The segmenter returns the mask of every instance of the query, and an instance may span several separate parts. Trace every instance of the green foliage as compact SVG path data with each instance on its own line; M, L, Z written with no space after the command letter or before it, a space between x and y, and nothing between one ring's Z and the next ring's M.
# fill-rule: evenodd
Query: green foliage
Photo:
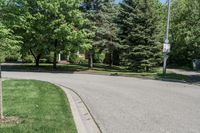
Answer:
M9 55L5 57L5 62L17 62L19 58L18 56L14 55Z
M42 8L47 8L46 11L45 16L47 17L46 19L48 23L46 27L47 32L48 31L47 35L50 42L52 42L50 46L49 44L50 51L56 52L54 53L57 54L60 52L67 51L69 50L74 52L74 51L78 52L79 50L83 50L87 49L91 46L88 42L88 37L87 39L88 34L85 29L86 20L83 17L82 13L79 9L79 8L81 1L77 1L71 0L67 1L65 0L62 0L58 1L54 1L50 3L46 2L41 2ZM54 58L56 58L55 55Z
M86 12L86 16L89 20L90 22L89 31L93 33L95 33L90 36L93 42L92 41L93 50L91 51L95 52L95 48L98 49L100 49L100 51L104 51L103 50L111 54L113 54L113 51L118 48L120 47L119 42L117 35L118 29L116 23L114 22L116 18L117 14L117 9L113 1L109 0L98 0L96 1L91 1L87 2L87 6L89 7ZM113 58L109 59L111 60L110 64L112 64L113 60ZM95 55L97 53L94 53L94 54ZM95 63L95 58L94 61Z
M22 62L25 63L34 63L34 59L32 55L25 55L27 56L22 56Z
M184 65L191 66L193 58L194 59L200 58L200 35L200 1L198 0L191 1L189 0L174 0L172 3L172 23L171 32L172 48L171 59L170 59L172 63L177 64L182 66Z
M40 58L40 63L47 63L47 59L43 58L41 60Z
M46 59L46 63L53 63L54 54L55 53L51 52L43 57Z
M5 57L5 61L8 62L16 62L20 60L22 55L21 55L19 51L13 50L8 53L10 54L6 54Z
M105 53L106 57L105 62L111 64L120 64L127 65L134 70L148 70L162 63L161 58L162 45L160 42L164 43L165 28L167 9L166 5L161 4L159 0L125 0L120 4L114 4L112 0L84 0L82 11L80 10L81 0L58 0L60 1L38 0L34 1L28 0L0 0L0 58L1 62L5 59L6 55L11 55L12 51L20 52L21 55L32 55L33 57L22 56L23 61L28 62L32 62L33 58L36 62L45 57L47 63L55 63L58 53L65 53L88 52L90 56L89 60L94 60L94 62L102 62L104 57L101 53ZM200 57L200 36L200 1L196 0L192 1L188 0L173 0L172 5L171 18L170 41L172 48L170 56L170 62L177 65L191 65L192 60ZM73 54L70 59L71 62L76 63L85 62L85 60L79 59ZM7 57L7 60L13 60L12 57Z
M12 30L9 29L0 22L0 62L1 62L5 59L6 55L10 53L11 51L15 51L19 50L19 48L18 44L20 43L19 39L20 38L14 35L13 34Z
M79 56L77 54L71 53L69 58L69 62L73 64L79 64L81 60Z
M118 30L117 26L115 22L116 17L117 15L117 11L115 6L113 2L114 1L106 0L98 0L97 2L98 6L96 10L97 22L97 28L96 35L95 44L101 48L106 49L108 49L109 52L114 50L116 48L120 47L117 36Z
M34 56L35 60L39 59L43 56L51 51L55 52L56 54L67 49L86 49L90 46L88 42L87 33L84 28L86 21L83 16L79 8L81 1L67 0L52 1L44 0L31 1L29 0L10 0L9 4L5 2L2 11L6 14L2 17L8 21L10 25L9 25L15 32L23 37L23 43L22 47L23 47L22 53L30 53ZM11 21L12 18L15 21Z
M103 62L105 58L105 53L103 53L95 52L94 57L94 63L103 63Z
M119 35L121 39L121 43L123 44L124 51L123 55L125 57L123 58L126 63L131 69L136 70L143 70L147 71L158 64L160 59L160 53L161 49L159 42L156 41L156 36L158 32L157 26L155 25L159 22L158 21L157 15L155 11L154 4L155 1L149 0L148 1L144 0L125 0L121 5L120 12L118 16L118 22L120 29Z
M79 64L80 64L84 65L88 63L88 61L86 59L80 58Z

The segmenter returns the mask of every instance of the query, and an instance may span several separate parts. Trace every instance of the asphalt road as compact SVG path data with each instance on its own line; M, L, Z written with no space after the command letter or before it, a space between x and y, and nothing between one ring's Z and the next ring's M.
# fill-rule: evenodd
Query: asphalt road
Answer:
M13 72L3 72L3 77L11 78L26 79L34 79L48 81L66 86L71 88L77 92L83 99L90 109L96 120L104 133L200 133L200 86L189 85L185 84L168 82L151 80L147 80L134 78L121 77L105 76L96 75L78 74L66 74L44 73Z

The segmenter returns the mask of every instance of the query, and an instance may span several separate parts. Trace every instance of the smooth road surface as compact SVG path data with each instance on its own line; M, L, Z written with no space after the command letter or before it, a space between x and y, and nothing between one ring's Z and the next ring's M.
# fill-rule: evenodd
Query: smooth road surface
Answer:
M185 84L168 82L133 78L122 77L106 76L95 75L79 74L45 73L17 72L3 72L3 77L6 78L29 79L34 79L48 81L54 83L60 84L71 88L77 92L82 98L89 108L94 117L104 133L200 133L200 86L189 85Z

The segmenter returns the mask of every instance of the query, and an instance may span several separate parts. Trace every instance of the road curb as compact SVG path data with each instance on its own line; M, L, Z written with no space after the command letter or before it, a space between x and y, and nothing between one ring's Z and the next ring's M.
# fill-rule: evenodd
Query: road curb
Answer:
M74 120L77 130L78 133L102 133L101 129L100 128L94 118L92 114L91 114L89 109L82 99L79 95L79 94L74 91L74 90L70 88L53 82L49 82L61 88L64 92L68 99L70 106L71 110ZM14 78L2 78L2 81L7 80L16 79ZM45 81L43 82L47 82L49 81ZM44 80L39 80L42 81Z
M100 128L96 122L94 118L90 112L87 106L78 94L72 90L72 89L62 85L56 84L58 86L64 91L68 98L68 100L70 104L70 106L75 123L78 133L102 133L101 129Z

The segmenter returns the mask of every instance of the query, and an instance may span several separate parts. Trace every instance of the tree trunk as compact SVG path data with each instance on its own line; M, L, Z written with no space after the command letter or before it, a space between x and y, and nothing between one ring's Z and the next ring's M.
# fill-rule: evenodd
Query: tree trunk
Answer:
M109 66L112 67L113 65L113 51L110 51L109 55L110 53L110 57Z
M55 50L54 52L54 56L53 65L53 69L56 69L57 67L57 54Z
M54 49L55 47L54 52L54 56L53 65L53 69L56 69L57 67L57 44L58 42L56 38L54 45Z
M0 119L4 119L3 112L3 91L2 82L1 69L1 62L0 64Z
M149 68L150 69L147 65L145 68L146 73L147 72L149 72Z
M35 66L38 67L39 67L40 59L42 55L43 54L39 54L36 56L30 48L30 51L35 60Z
M35 59L35 66L38 67L39 67L40 60L41 56L41 54L39 54Z
M89 55L88 62L89 68L93 68L93 54L92 50L89 51Z

